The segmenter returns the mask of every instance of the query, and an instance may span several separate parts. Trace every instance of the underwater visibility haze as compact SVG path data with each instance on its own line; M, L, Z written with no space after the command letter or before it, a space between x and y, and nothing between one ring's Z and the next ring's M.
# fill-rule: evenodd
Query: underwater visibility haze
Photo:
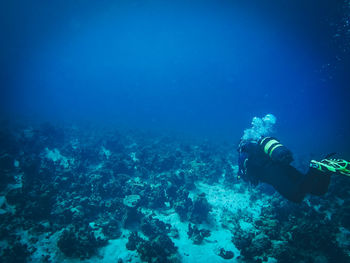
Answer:
M104 1L98 4L91 1L59 2L33 1L12 1L2 4L2 21L4 34L2 63L3 85L2 108L7 112L48 119L70 119L105 120L139 127L168 128L198 134L224 136L230 140L239 137L242 129L248 125L252 117L272 112L280 119L281 130L285 137L291 129L294 134L287 139L305 142L310 147L323 147L323 151L341 144L349 146L347 135L348 99L348 39L348 7L346 2L322 1L246 1L224 1L217 3L206 1L181 2L143 1ZM335 141L328 144L330 135Z
M114 0L92 1L30 1L14 0L0 2L0 86L0 262L300 262L350 262L350 206L349 177L337 174L331 177L328 193L319 197L309 195L299 204L291 202L269 185L261 183L256 186L239 178L241 170L237 148L245 141L258 141L262 135L277 137L294 155L293 167L305 173L311 159L320 160L330 153L337 152L336 158L350 160L350 88L350 0L272 1L174 1L142 0L120 1Z

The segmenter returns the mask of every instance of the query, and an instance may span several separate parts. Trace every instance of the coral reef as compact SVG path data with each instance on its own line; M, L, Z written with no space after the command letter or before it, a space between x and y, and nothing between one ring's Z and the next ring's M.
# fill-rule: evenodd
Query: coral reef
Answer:
M73 257L83 259L89 258L96 253L97 249L102 246L106 244L107 240L102 237L96 237L94 233L91 229L84 227L71 226L63 231L57 243L58 248L68 257Z
M233 252L228 250L228 251L223 248L221 248L219 252L219 256L223 258L228 260L233 258L234 257L234 253Z
M200 258L209 262L237 260L244 262L316 262L349 262L350 198L346 178L340 177L333 178L327 197L309 197L302 204L296 205L284 200L270 187L263 185L254 188L245 182L237 180L236 154L232 145L147 132L126 130L113 127L98 127L86 124L72 125L59 125L51 123L37 124L1 122L0 137L0 262L61 262L69 258L94 261L109 255L111 262L190 262Z
M187 235L188 233L188 238L192 240L194 244L196 244L198 245L202 243L204 239L205 238L210 236L210 231L206 229L199 229L196 225L192 226L190 223L188 226L188 230Z
M129 237L126 246L127 250L136 250L140 256L141 260L147 262L159 262L157 263L166 262L178 262L177 252L177 248L171 240L165 233L159 232L157 234L147 231L150 229L145 229L146 232L149 236L149 240L144 239L140 237L136 232L132 232Z

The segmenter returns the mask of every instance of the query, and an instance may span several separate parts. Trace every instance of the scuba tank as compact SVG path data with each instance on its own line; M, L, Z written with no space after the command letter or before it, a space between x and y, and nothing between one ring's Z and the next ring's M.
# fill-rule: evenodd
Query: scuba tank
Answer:
M266 154L274 161L286 164L290 164L294 159L293 160L292 152L278 141L276 138L270 137L262 137L258 142L261 148L264 152Z

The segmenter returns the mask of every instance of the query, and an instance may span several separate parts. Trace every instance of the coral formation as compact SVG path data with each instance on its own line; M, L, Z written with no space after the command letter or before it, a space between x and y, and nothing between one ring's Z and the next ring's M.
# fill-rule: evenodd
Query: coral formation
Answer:
M80 259L84 259L89 258L96 253L97 249L102 246L106 244L107 240L103 238L99 237L96 238L92 230L86 227L71 226L64 230L58 240L57 245L60 250L68 257L75 257Z
M202 243L204 239L205 238L210 236L210 231L206 229L200 229L195 225L192 226L189 222L188 229L188 233L187 231L188 237L188 238L192 240L194 244L196 244L198 245Z
M350 200L345 178L334 177L326 198L309 197L301 205L294 205L284 200L272 189L263 185L253 188L245 182L237 180L236 154L232 145L211 143L207 140L194 140L121 129L89 126L44 124L36 125L3 123L0 127L0 262L61 262L69 258L94 261L109 255L111 262L187 262L208 258L208 262L238 260L245 262L315 262L349 262ZM272 116L262 122L274 123Z

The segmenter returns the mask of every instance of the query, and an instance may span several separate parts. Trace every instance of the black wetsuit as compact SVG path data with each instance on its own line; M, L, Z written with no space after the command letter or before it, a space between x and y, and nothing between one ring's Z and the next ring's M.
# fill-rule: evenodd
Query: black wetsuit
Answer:
M260 182L267 183L271 185L283 196L289 200L295 202L301 202L304 198L306 194L323 195L327 192L330 181L330 175L310 167L308 172L304 174L299 171L288 163L284 162L275 161L270 158L257 143L249 143L239 148L240 157L239 158L240 174L242 178L256 184Z

